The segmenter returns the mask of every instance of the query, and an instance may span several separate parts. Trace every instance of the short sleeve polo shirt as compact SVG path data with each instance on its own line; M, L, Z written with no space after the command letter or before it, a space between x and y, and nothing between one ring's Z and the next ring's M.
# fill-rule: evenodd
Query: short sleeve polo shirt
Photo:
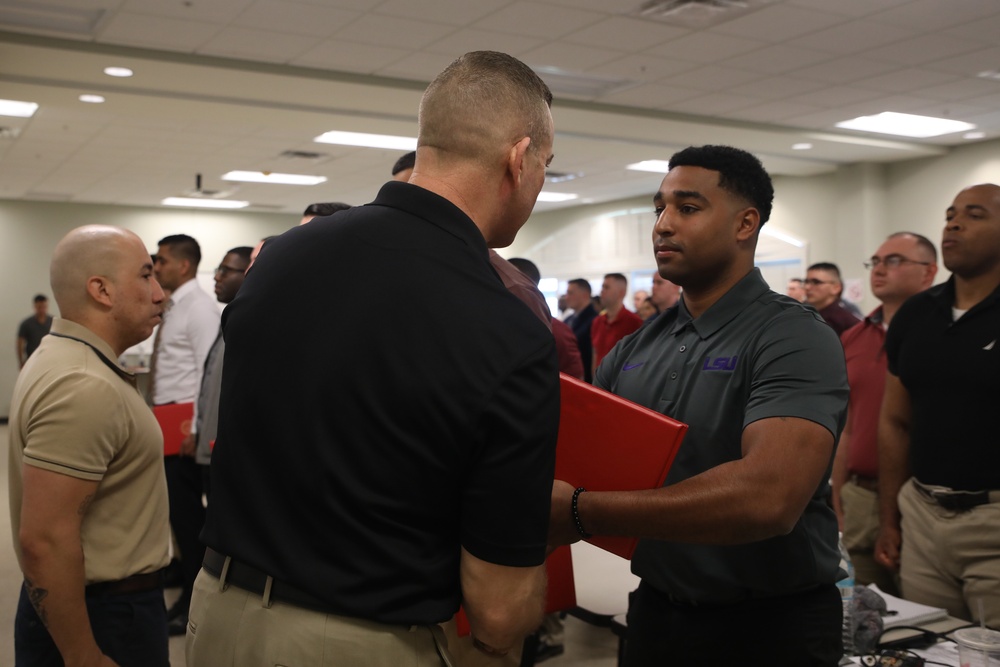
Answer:
M935 286L908 299L893 318L886 336L886 350L889 371L898 377L909 393L912 408L910 459L912 474L923 483L965 490L1000 489L1000 459L995 414L1000 402L1000 285L994 292L955 321L951 309L955 299L953 276L946 283Z
M599 369L594 384L689 424L689 428L665 483L671 485L741 456L742 430L753 421L775 417L796 417L819 423L837 439L842 429L848 393L843 351L835 333L814 310L770 290L756 268L698 318L693 320L682 301L614 348ZM633 559L633 571L661 591L692 602L726 602L792 593L835 581L838 565L836 519L827 502L829 484L823 481L790 534L750 544L734 546L697 545L641 540Z

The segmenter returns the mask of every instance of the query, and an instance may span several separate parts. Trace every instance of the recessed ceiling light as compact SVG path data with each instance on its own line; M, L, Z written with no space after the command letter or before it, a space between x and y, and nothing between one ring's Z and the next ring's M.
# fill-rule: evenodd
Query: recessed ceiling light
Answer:
M94 94L81 94L78 99L80 101L85 103L98 104L105 102L105 98L103 96Z
M168 197L162 200L161 204L167 206L232 209L243 208L249 206L249 202L245 201L214 199L186 198L178 197Z
M984 131L972 131L964 134L963 138L968 140L972 140L985 138L986 134Z
M0 99L0 115L7 116L28 118L33 116L39 105L36 103L23 101Z
M975 125L961 121L893 112L883 112L872 116L864 116L836 123L837 127L856 130L917 138L926 138L975 129Z
M542 202L560 202L572 200L578 198L577 194L549 192L541 191L537 197L537 201Z
M792 145L792 150L809 150L813 148L813 144L805 142L797 143Z
M104 67L104 73L109 76L116 77L125 78L133 76L134 72L130 69L125 67L113 67Z
M337 131L329 131L315 138L314 142L354 146L402 150L415 150L417 146L417 139L412 137Z
M248 182L279 184L300 185L316 185L327 181L327 177L281 173L254 171L241 171L237 170L228 172L222 176L222 180Z
M663 160L646 160L640 162L627 165L627 169L632 170L659 173L667 173L669 170L669 161Z

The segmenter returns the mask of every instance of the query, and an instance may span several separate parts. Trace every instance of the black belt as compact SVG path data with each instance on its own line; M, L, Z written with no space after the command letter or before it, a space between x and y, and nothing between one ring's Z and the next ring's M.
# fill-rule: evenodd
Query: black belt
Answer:
M162 569L155 572L135 575L119 580L94 583L85 587L85 596L89 597L147 592L162 588L165 573Z
M955 490L945 490L930 488L914 479L914 488L925 498L950 511L958 512L967 511L984 504L995 502L994 496L1000 496L1000 491L992 492L988 490L973 491Z
M230 559L225 579L225 584L231 584L257 595L264 596L268 581L270 578L270 601L278 601L329 614L343 614L343 610L335 610L326 602L294 586L274 579L262 571L234 559ZM221 579L227 556L207 547L202 567L214 577Z

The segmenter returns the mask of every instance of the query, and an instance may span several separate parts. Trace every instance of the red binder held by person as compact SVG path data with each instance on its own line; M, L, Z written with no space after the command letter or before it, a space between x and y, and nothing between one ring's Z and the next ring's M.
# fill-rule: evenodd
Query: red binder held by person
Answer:
M688 427L683 423L569 376L561 373L561 410L556 459L556 478L591 491L609 491L650 489L662 486ZM629 560L637 543L636 538L597 536L586 540L592 544Z
M193 414L193 402L168 404L152 407L153 413L159 423L163 436L165 456L175 455L179 454L182 440L191 433Z

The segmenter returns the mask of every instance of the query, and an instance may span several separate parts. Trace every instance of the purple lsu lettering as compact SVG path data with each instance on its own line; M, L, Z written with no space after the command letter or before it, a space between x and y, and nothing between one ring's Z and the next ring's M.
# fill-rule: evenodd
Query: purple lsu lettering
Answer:
M710 357L706 357L702 367L702 371L733 371L737 365L738 356L734 356L730 357L718 357L713 359Z

